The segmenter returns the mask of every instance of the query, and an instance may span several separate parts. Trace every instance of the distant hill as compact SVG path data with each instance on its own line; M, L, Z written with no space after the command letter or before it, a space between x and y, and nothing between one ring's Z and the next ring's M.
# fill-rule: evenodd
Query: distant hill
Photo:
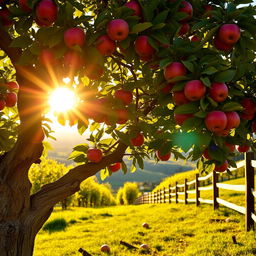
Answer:
M103 183L110 183L112 187L116 190L126 182L128 181L141 182L145 182L152 183L156 185L160 183L163 179L173 174L193 169L195 165L192 162L176 161L160 162L157 164L153 161L146 160L144 164L144 171L138 168L136 172L132 173L128 172L125 176L122 171L112 174L112 176L104 180ZM67 160L69 155L72 151L72 148L76 145L85 141L83 137L78 135L73 134L67 134L63 132L57 136L57 141L49 141L54 149L49 151L48 157L56 160L67 165L74 164L74 161ZM132 165L127 159L126 161L128 168ZM97 176L100 183L102 183L98 173Z

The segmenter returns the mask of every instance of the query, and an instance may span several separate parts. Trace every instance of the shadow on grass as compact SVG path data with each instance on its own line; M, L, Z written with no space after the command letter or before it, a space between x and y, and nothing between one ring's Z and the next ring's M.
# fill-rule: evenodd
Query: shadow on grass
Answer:
M46 231L50 232L49 233L61 231L64 231L68 225L68 224L64 218L58 218L60 219L56 219L48 222L43 226L43 230Z

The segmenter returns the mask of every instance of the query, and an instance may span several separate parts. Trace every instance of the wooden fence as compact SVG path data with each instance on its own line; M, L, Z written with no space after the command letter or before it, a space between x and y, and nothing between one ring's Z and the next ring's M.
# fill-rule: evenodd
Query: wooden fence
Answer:
M134 204L144 204L167 203L182 203L186 204L191 203L195 203L198 207L201 203L212 204L214 209L214 210L219 208L219 205L222 205L238 212L245 215L245 227L247 231L254 229L254 222L256 222L256 217L254 207L254 199L256 196L256 192L254 189L254 168L256 168L256 160L253 160L255 155L251 152L247 152L249 153L245 153L245 159L237 164L237 168L230 169L231 172L235 172L238 168L245 167L245 184L241 185L234 185L222 183L218 183L218 173L213 172L204 177L200 177L199 174L195 174L195 179L191 181L185 179L183 184L179 184L177 183L173 186L170 185L166 188L159 189L158 191L153 192L145 193L136 200ZM245 206L239 206L237 205L222 199L219 196L219 189L229 190L243 192L245 193ZM200 195L200 191L206 191L211 189L212 193L212 199L203 199ZM196 196L193 198L187 198L190 194ZM204 184L208 181L207 185ZM210 178L212 182L209 182ZM181 195L183 199L180 198Z

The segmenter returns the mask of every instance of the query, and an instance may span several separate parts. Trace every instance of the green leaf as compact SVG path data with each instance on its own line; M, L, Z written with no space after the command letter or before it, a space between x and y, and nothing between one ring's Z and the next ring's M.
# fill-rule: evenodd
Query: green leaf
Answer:
M242 105L236 102L229 102L225 104L224 105L222 108L222 109L224 112L231 111L242 111L244 109Z
M10 47L13 47L26 48L33 42L31 38L28 36L19 36L21 37L14 38L10 45Z
M132 165L130 169L130 172L133 173L136 171L136 166L134 165Z
M188 114L197 112L199 110L199 106L198 102L191 102L187 104L186 104L176 107L175 111L173 112L176 114Z
M182 62L187 69L191 72L193 73L195 69L195 68L192 62L188 61L182 61Z
M236 73L236 70L229 69L229 70L224 71L217 74L216 75L215 77L214 75L214 80L217 82L228 82L232 81L232 80L234 77Z
M101 170L100 173L100 177L102 181L106 179L109 175L109 173L106 167L105 169Z
M127 167L126 163L123 161L122 162L122 170L124 174L126 174L128 170Z
M89 147L88 144L84 143L85 144L80 144L74 147L73 149L74 151L78 151L81 152L86 153Z
M211 86L211 82L208 77L200 77L200 79L203 83L205 86L210 87Z
M143 31L153 26L154 25L150 22L143 22L145 23L141 23L134 25L136 26L133 26L130 33L138 33Z

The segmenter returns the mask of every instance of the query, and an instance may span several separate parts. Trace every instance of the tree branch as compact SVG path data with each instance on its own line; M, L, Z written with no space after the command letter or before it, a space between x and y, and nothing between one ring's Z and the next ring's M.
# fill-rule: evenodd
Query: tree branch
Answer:
M43 186L41 190L31 196L31 210L34 211L39 212L40 215L46 212L51 208L57 203L67 197L73 194L79 190L80 183L89 177L95 175L99 171L109 165L116 162L121 162L124 154L128 146L120 142L118 146L113 153L105 157L98 163L89 163L78 166L72 169L66 174L58 180L52 183Z
M0 49L2 49L8 56L14 65L17 61L18 61L22 53L22 52L20 48L11 48L10 45L12 41L12 40L9 34L1 24L0 25L0 33L1 37L0 44Z

